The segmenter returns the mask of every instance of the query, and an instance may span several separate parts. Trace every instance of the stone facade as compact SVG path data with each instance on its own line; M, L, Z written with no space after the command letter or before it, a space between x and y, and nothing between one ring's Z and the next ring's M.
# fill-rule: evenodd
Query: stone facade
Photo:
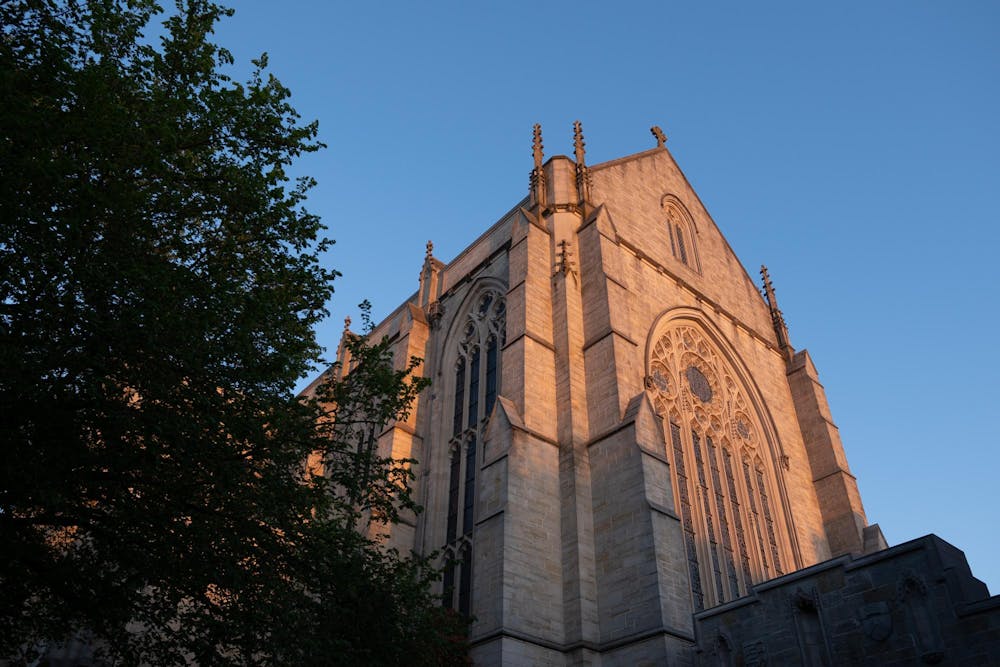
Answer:
M416 497L426 510L385 538L397 548L444 553L446 603L472 616L472 656L478 665L596 665L693 664L706 652L696 650L696 634L716 618L705 610L760 596L762 583L836 557L835 564L885 546L876 526L869 526L815 367L806 351L794 352L765 271L763 294L744 269L654 129L655 149L587 167L580 124L574 127L574 157L543 158L540 128L536 127L529 195L448 264L437 260L429 243L416 292L378 326L373 335L393 338L400 365L417 355L434 385L422 394L407 423L398 423L381 437L385 453L418 459Z

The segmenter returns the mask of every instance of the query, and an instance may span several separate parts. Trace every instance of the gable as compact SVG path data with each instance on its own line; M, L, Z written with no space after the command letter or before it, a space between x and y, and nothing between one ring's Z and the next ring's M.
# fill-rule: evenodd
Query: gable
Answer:
M619 244L630 252L651 263L705 300L731 313L747 326L769 340L774 338L768 309L755 283L743 266L666 148L656 149L592 167L592 194L594 202L604 206L614 220Z

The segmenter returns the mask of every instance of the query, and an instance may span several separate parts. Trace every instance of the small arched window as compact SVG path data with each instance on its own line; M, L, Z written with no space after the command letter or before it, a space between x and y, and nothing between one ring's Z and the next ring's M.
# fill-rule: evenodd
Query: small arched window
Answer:
M689 213L680 201L672 195L665 195L661 202L673 257L682 264L696 271L700 270L695 242L696 238L696 229Z

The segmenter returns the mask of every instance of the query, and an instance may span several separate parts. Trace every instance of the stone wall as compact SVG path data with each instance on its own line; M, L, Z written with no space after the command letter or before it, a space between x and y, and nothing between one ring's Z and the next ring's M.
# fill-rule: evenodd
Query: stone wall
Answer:
M927 664L968 665L994 665L1000 663L1000 596L989 597L986 587L972 576L963 552L932 534L864 557L842 556L755 586L751 595L728 604L696 614L697 654L701 665L868 665L881 667Z

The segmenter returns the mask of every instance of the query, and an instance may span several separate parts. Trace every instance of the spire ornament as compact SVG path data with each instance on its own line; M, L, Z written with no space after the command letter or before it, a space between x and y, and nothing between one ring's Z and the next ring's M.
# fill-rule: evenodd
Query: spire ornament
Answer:
M578 120L574 122L574 149L576 162L579 166L585 164L585 144L582 129L582 122Z
M541 126L537 122L533 127L533 137L532 150L534 163L534 167L530 175L529 184L531 193L536 204L543 208L545 205L545 193L546 189L545 176L543 166L544 159Z
M433 254L434 246L432 240L427 240L425 248L425 257L419 275L418 304L426 309L430 303L437 299L439 285L438 274L442 265L440 261L435 258Z
M586 165L585 160L585 145L581 122L578 120L574 122L574 149L576 164L576 182L580 203L585 205L584 208L586 213L586 204L590 199L590 193L591 177L589 169Z
M533 144L532 146L534 162L534 168L537 170L541 170L544 156L542 138L541 125L536 123L533 127Z
M658 125L655 125L650 128L651 133L656 139L658 148L663 148L667 138L662 130Z
M788 361L791 362L794 354L794 349L790 344L788 330L782 313L778 306L773 285L771 281L767 267L762 265L760 271L763 284L763 294L767 302L771 317L774 330L778 341L779 347L785 354Z

